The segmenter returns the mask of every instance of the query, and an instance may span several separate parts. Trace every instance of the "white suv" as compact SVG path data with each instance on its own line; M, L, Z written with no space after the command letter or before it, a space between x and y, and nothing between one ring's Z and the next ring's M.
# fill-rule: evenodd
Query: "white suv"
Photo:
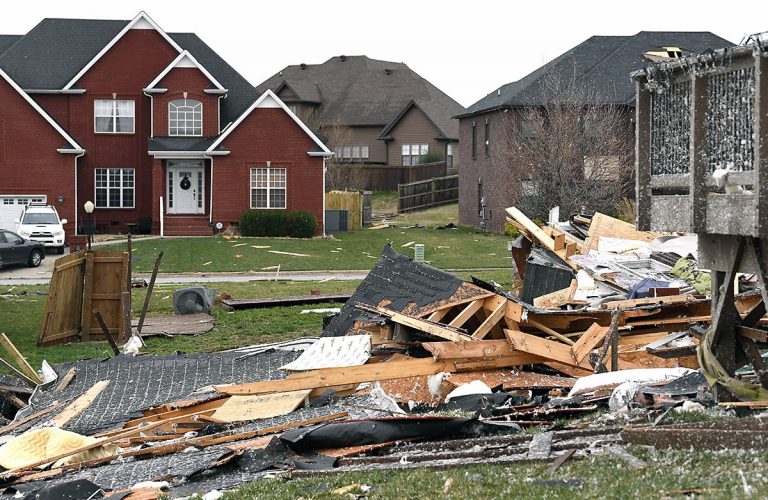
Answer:
M60 219L55 207L50 205L34 204L28 204L22 211L20 219L16 220L17 228L17 233L24 238L41 242L48 248L56 248L59 254L63 254L65 245L65 236L63 225L67 223L67 219Z

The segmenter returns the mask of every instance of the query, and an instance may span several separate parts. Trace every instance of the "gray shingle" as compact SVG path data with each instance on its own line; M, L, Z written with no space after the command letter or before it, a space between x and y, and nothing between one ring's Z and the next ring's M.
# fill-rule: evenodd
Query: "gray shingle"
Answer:
M333 57L321 64L297 65L288 66L258 86L259 91L270 89L275 91L287 84L299 97L301 101L313 103L321 102L319 120L324 123L340 123L346 125L387 126L411 100L418 104L446 138L458 138L458 123L451 117L465 110L462 106L412 70L406 64L372 59L365 56Z
M157 136L148 138L148 151L205 151L216 141L217 137L164 137ZM217 146L216 151L224 150L223 148Z
M593 89L608 102L618 104L631 104L634 100L635 86L629 77L629 73L650 64L643 57L643 53L667 46L678 46L688 53L699 53L711 48L715 49L734 45L730 42L709 32L648 32L644 31L632 36L593 36L518 81L507 84L494 91L467 108L466 112L457 116L466 116L500 107L517 107L541 105L546 97L546 78L548 74L562 75L563 79L572 80L576 84L582 84Z
M4 54L9 48L23 37L23 35L0 35L0 55Z

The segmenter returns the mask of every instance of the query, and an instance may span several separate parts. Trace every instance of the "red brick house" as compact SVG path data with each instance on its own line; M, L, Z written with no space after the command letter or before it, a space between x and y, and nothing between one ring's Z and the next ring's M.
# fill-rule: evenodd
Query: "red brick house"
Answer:
M83 203L93 200L95 224L100 231L117 232L131 228L169 235L211 235L211 226L219 222L225 226L238 220L241 213L250 208L312 211L320 223L318 233L323 233L324 161L333 154L275 94L269 91L261 94L193 33L166 33L143 12L130 21L45 19L25 35L0 35L0 204L20 204L39 200L55 205L62 217L71 221L66 225L68 240L84 229Z

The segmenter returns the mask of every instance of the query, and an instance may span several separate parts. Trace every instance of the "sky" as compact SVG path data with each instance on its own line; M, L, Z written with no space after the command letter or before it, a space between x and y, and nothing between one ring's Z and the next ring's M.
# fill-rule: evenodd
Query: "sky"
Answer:
M737 44L747 35L768 30L768 2L733 3L712 0L661 2L640 2L584 0L512 1L401 0L373 1L326 0L183 2L172 0L149 2L145 0L95 1L37 0L33 3L8 2L0 19L0 34L24 34L45 17L131 19L142 9L166 32L195 32L255 86L288 65L321 63L336 55L366 55L372 58L404 63L464 106L468 106L504 84L517 80L593 35L631 35L641 31L710 31Z

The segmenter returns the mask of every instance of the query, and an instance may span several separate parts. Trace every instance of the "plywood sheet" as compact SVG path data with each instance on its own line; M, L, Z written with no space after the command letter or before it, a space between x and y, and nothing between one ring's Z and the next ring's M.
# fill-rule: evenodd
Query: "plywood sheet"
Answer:
M210 417L216 421L231 423L275 417L287 414L295 410L308 396L311 390L303 390L260 395L232 396L214 412Z

